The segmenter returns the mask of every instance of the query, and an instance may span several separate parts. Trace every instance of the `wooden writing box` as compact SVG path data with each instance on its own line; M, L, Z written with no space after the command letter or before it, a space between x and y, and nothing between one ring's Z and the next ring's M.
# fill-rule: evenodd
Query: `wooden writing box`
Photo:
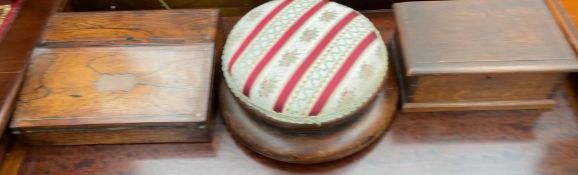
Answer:
M215 41L219 14L218 10L171 10L163 11L106 12L96 13L58 13L49 22L40 47L35 49L19 99L11 126L15 134L21 135L24 140L32 144L66 145L89 144L184 142L211 141L212 114L211 110Z
M567 73L578 70L576 56L543 0L489 0L487 1L440 1L399 3L394 6L395 17L398 24L395 44L392 45L397 56L396 62L403 92L403 111L408 112L509 109L549 109L555 104L551 97L553 92Z

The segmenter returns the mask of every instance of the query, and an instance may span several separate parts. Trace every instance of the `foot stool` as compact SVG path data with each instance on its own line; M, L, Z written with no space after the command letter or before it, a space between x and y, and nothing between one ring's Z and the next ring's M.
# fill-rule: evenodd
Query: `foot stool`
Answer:
M271 158L285 162L309 164L330 161L344 157L360 150L376 140L389 124L397 102L397 95L390 85L395 83L393 79L386 80L388 73L388 60L387 49L378 31L368 19L358 12L337 3L321 0L275 0L264 4L252 10L237 23L227 38L222 59L222 70L225 82L220 91L221 112L229 129L238 140L254 151Z

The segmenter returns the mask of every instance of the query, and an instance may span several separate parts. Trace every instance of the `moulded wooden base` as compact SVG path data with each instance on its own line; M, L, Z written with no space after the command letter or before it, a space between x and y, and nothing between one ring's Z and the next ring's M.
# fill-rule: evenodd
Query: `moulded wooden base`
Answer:
M391 70L383 92L379 93L374 102L364 111L359 113L356 119L350 122L330 128L314 131L293 131L286 129L273 126L257 120L238 104L234 97L226 86L222 83L220 90L220 111L229 130L236 139L250 149L269 158L290 163L307 164L320 163L339 159L352 154L364 148L377 139L386 129L394 115L398 104L399 96L397 85Z
M545 99L541 100L526 100L504 101L492 101L470 102L442 102L420 103L402 103L402 112L426 112L449 111L465 111L488 110L516 110L529 109L548 110L552 109L555 105L555 101L550 99Z

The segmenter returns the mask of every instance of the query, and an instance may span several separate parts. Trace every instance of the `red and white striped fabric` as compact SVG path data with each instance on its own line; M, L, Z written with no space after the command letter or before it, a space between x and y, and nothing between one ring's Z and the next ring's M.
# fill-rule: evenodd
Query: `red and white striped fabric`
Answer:
M378 32L370 21L361 14L345 6L325 0L274 0L255 8L240 20L232 30L227 40L223 55L222 67L228 87L239 99L249 106L276 121L294 124L321 124L339 119L358 110L372 98L380 88L387 71L387 50Z

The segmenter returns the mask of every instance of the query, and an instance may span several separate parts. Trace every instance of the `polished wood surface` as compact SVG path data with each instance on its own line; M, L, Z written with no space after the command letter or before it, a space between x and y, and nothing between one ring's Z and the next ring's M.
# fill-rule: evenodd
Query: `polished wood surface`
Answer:
M385 135L369 148L348 158L334 162L316 165L299 165L277 162L254 153L233 140L220 121L217 122L215 141L211 144L168 144L134 145L67 146L57 147L28 147L26 155L15 156L8 159L24 159L21 163L13 166L20 167L18 171L20 175L57 174L185 174L304 174L382 174L386 172L393 174L424 174L437 175L462 174L485 175L489 174L512 175L574 175L578 170L578 136L578 122L562 91L556 95L564 104L557 106L554 111L542 114L532 111L510 111L423 113L399 114Z
M28 61L28 58L34 46L40 37L43 28L50 15L55 11L56 7L62 0L47 0L43 1L25 0L20 0L21 6L20 11L6 33L5 37L0 40L0 104L2 105L0 108L0 136L3 136L0 140L0 153L4 153L6 147L9 140L7 128L13 109L15 97L19 90L25 66Z
M34 51L24 84L18 99L11 126L14 133L22 137L23 141L32 144L65 145L90 144L182 142L210 141L212 120L212 92L215 43L219 14L218 10L169 10L160 11L105 12L83 13L61 13L53 16L46 28L44 38Z
M1 60L0 69L0 73L13 73L22 72L28 61L28 57L31 53L33 48L37 42L47 21L50 16L56 9L61 0L46 0L37 2L33 0L22 0L21 10L14 20L11 27L7 32L4 38L0 42L0 54Z
M40 2L34 2L30 0L23 0L20 11L5 36L0 42L0 92L0 104L2 104L0 111L0 136L4 132L13 109L13 102L19 89L20 84L24 68L26 64L34 46L38 40L45 24L50 15L55 9L56 5L60 3L60 0L48 0Z
M268 1L266 0L193 0L195 1L187 0L141 0L137 1L129 0L93 0L89 1L79 0L68 0L68 4L64 10L68 12L73 11L81 12L94 11L105 11L128 10L144 10L167 9L187 9L191 8L195 9L204 8L219 8L224 16L238 16L244 14L254 7Z
M511 100L527 100L546 99L550 97L552 92L563 78L564 74L557 72L541 72L539 73L482 74L436 75L429 75L419 76L415 81L415 88L410 95L409 101L414 102L437 102L460 101L488 101Z
M496 110L519 110L523 109L542 110L551 110L555 105L555 100L551 99L544 99L542 100L523 100L503 101L499 101L459 102L443 102L421 103L404 103L402 109L403 112L429 112L452 111L473 111Z
M141 0L137 1L131 0L93 0L89 1L81 0L69 0L64 11L96 11L119 10L142 10L165 9L169 8L176 9L199 8L219 8L224 16L238 16L244 14L253 8L267 1L268 0L193 0L195 1L187 0ZM335 0L334 2L340 3L358 10L390 9L392 3L402 1L400 0L365 0L361 1L357 0Z
M568 89L557 90L553 97L558 103L551 112L543 112L529 110L511 111L409 113L398 114L385 134L367 149L341 160L317 165L299 165L278 162L259 155L234 141L224 126L221 117L217 117L215 135L213 143L177 144L99 145L91 146L28 146L17 144L12 148L0 170L0 174L40 175L45 174L169 174L173 175L186 174L305 174L417 174L440 175L466 174L473 175L575 175L578 169L578 119L576 115L578 107L572 97L568 95ZM391 13L367 14L377 25L383 33L392 34L393 21ZM230 23L223 28L230 28ZM236 21L227 19L222 21Z
M578 58L559 27L544 0L486 0L482 1L421 1L400 3L393 6L399 30L399 45L404 57L405 75L412 76L439 74L511 73L530 72L563 72L578 71Z
M210 137L210 120L212 113L210 109L213 65L213 43L199 43L194 45L172 46L95 47L53 48L40 48L36 49L19 98L11 127L14 132L23 136L28 143L37 144L54 144L58 145L128 143L208 141Z
M4 85L0 87L0 92L2 92L0 96L0 103L3 104L2 109L0 112L0 134L4 135L10 120L12 114L14 109L14 100L18 93L19 84L21 84L21 79L16 72L15 74L0 74L0 84Z
M199 9L197 10L166 10L144 11L105 12L65 13L58 13L53 16L46 27L48 29L45 33L42 40L42 46L47 47L75 47L79 46L138 45L181 44L191 44L205 42L215 42L219 11L210 9Z
M179 122L198 122L207 120L209 94L211 86L213 47L211 43L184 46L102 47L48 48L36 48L14 115L13 128L31 128L42 127L55 128L79 125L112 125L156 123L173 123L177 126Z
M551 14L547 4L542 0L490 0L486 1L458 1L412 2L396 4L393 9L398 23L395 44L398 57L396 64L403 88L403 112L486 110L513 109L545 109L553 107L554 102L551 98L553 93L569 72L578 70L578 57L560 29L555 18Z
M352 154L366 147L380 137L389 125L397 110L399 99L399 94L392 68L390 69L388 78L384 86L384 90L377 94L375 100L361 111L351 116L354 120L319 130L297 131L270 125L259 120L250 112L238 102L225 85L221 85L220 96L220 107L221 115L227 126L229 132L250 149L256 152L273 159L291 163L308 164L326 162L339 159Z

